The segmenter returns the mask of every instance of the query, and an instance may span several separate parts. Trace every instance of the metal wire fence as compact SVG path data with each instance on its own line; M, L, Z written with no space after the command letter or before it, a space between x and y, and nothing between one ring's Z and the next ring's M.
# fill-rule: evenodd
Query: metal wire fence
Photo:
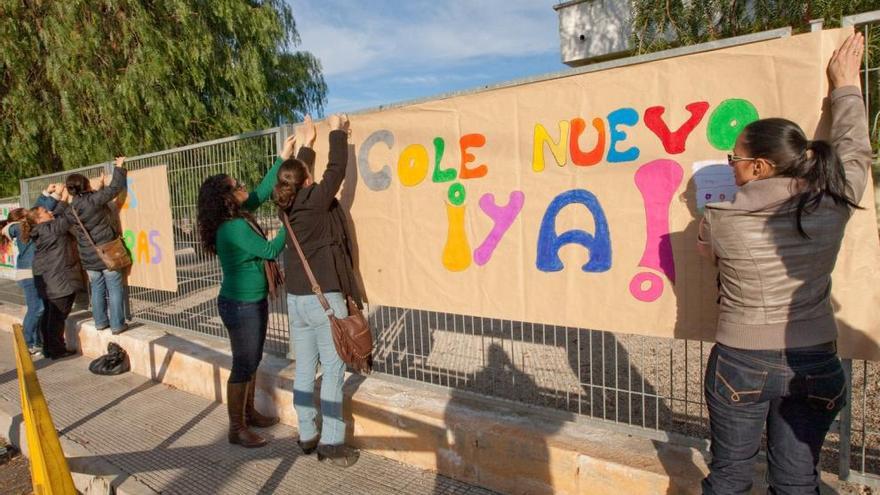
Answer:
M375 365L379 373L529 404L606 421L632 433L662 439L683 437L704 441L708 436L708 416L703 397L703 378L711 343L621 334L602 331L375 305L367 309L376 336ZM139 288L131 288L132 310L138 320L223 338L227 337L215 307L222 274L216 258L201 252L196 225L196 199L200 183L211 174L226 173L254 187L273 161L287 129L275 128L129 159L131 170L167 165L179 286L178 293ZM848 361L852 399L826 441L822 456L823 468L839 474L842 478L876 486L880 469L880 391L878 387L878 362ZM870 55L866 56L865 85L873 138L877 139L880 114L880 47L872 51L877 40L879 16L849 20L868 35ZM282 355L288 353L289 341L285 301L272 302L266 351ZM22 196L29 205L44 186L64 179L64 173L22 181ZM277 222L266 208L258 214L265 227L277 228ZM97 175L106 164L99 164L80 171Z
M202 251L196 226L198 189L201 183L209 176L224 173L252 187L257 184L276 157L280 129L277 128L134 158L126 162L131 171L162 165L166 165L171 202L178 284L178 292L132 287L130 292L132 311L137 318L156 324L182 328L213 336L226 338L227 334L219 317L216 302L222 277L221 269L217 258ZM270 302L270 318L265 350L278 354L286 354L288 346L288 331L285 302L281 300ZM264 226L275 222L267 209L260 209L258 216Z

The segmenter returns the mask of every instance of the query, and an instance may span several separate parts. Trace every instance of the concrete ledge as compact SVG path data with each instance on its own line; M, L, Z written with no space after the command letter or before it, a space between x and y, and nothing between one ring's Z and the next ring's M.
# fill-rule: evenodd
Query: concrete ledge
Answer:
M644 494L700 494L699 482L707 471L704 451L613 431L605 424L571 415L383 376L362 377L354 375L347 378L345 392L345 410L352 444L380 455L490 489L511 494L605 494L609 493ZM75 343L85 356L96 357L106 352L107 343L114 340L129 353L133 372L190 393L222 402L232 359L225 340L140 325L118 336L94 330L93 321L82 316L69 318L68 343ZM293 364L284 358L265 356L258 375L258 407L264 412L274 412L287 424L296 425L296 414L292 406ZM21 308L2 304L0 308L0 328L7 330L22 317Z

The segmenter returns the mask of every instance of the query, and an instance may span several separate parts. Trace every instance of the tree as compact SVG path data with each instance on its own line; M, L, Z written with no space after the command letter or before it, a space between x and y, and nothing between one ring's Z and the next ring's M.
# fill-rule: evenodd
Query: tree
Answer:
M880 9L880 0L687 0L632 0L634 43L636 52L640 54L665 49L673 46L693 44L788 26L792 26L797 31L809 30L809 20L823 18L827 25L838 25L842 16Z
M0 164L0 197L17 193L17 179L88 165L110 159L116 153L132 154L160 150L298 120L307 112L321 112L327 91L318 60L309 53L288 51L300 43L292 12L284 0L0 0Z

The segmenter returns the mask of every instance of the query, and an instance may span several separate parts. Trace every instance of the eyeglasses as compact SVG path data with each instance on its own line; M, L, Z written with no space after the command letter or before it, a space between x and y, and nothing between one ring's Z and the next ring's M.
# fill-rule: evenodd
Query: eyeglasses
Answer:
M729 154L727 155L728 165L732 166L736 163L742 161L754 161L755 159L756 158L746 157L741 157L733 154Z
M746 157L742 157L732 154L727 154L728 165L732 167L736 163L742 161L754 161L760 158ZM772 161L767 159L763 159L769 166L775 168L776 164Z

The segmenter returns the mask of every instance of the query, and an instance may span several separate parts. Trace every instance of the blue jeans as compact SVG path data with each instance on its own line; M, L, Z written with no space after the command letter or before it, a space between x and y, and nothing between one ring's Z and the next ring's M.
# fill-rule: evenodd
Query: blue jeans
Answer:
M304 441L310 440L319 435L316 423L317 411L315 407L314 395L317 367L319 360L322 368L321 388L320 393L322 417L322 430L320 434L320 445L337 445L344 444L346 426L342 416L343 388L345 365L336 352L327 315L315 295L300 296L287 294L288 309L295 355L294 406L297 413L300 439ZM324 294L336 316L342 319L348 315L347 305L342 294L337 292Z
M243 302L218 296L218 308L220 317L228 332L232 351L232 368L227 383L247 383L256 372L262 358L268 323L268 303L266 299L256 302Z
M744 494L750 492L755 472L754 465L761 446L762 432L766 424L767 438L768 479L771 494L818 494L819 479L816 467L824 438L837 414L846 402L846 377L836 353L835 342L815 346L784 350L741 350L718 344L712 349L707 366L704 391L709 412L712 456L709 475L703 482L703 494Z
M87 270L91 291L91 303L95 326L100 329L110 327L114 332L122 329L125 325L125 291L123 285L123 273L107 270L97 271ZM108 298L109 300L109 319L108 316Z
M29 278L18 281L17 283L24 293L27 308L23 323L25 341L28 347L42 345L42 340L39 329L40 319L44 311L44 305L42 300L39 295L33 278Z

